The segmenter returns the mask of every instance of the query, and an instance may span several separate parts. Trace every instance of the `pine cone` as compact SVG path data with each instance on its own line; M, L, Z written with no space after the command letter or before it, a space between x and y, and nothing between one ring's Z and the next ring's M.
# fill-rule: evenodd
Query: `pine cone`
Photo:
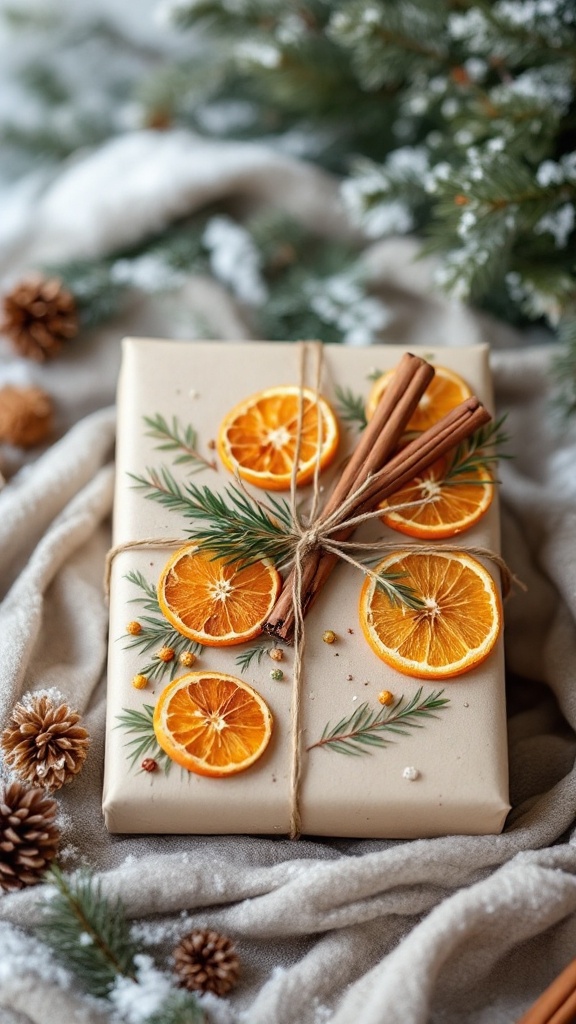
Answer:
M211 992L218 996L222 996L236 984L239 974L239 961L231 940L215 931L199 929L190 933L182 939L174 951L175 971L178 976L180 986L192 991Z
M56 802L47 796L42 790L29 788L14 781L0 795L0 888L9 893L40 882L49 864L56 856L60 835L54 820L57 808Z
M90 740L88 733L79 723L82 716L63 703L56 707L47 695L35 696L31 694L29 699L15 705L10 719L1 737L0 742L6 764L25 782L53 792L70 782L81 769L86 758Z
M41 389L34 387L22 388L6 386L0 390L0 441L26 448L39 444L49 436L53 427L53 406L49 395Z
M59 278L47 278L39 274L34 274L20 281L3 300L4 319L0 325L0 330L10 338L17 351L25 357L39 361L54 357L61 350L63 340L74 338L78 331L78 319L74 297L63 285Z

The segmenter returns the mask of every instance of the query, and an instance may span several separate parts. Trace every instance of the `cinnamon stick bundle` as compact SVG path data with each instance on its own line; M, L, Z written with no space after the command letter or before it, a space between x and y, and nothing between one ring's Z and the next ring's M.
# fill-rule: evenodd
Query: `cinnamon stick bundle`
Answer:
M367 480L368 485L358 497L358 503L348 507L346 514L347 519L369 512L490 420L490 415L476 397L467 399L391 458L404 429L431 377L409 362L402 361L394 378L396 406L390 411L390 402L386 403L387 388L348 465L347 469L338 482L320 518L320 522L341 506L344 500L352 497ZM301 602L304 615L308 611L338 561L338 556L319 547L307 554L302 566ZM294 634L294 619L293 598L294 572L293 568L265 626L266 630L275 637L288 643L292 642ZM347 540L355 529L344 527L330 536L335 542ZM426 375L428 380L418 394Z

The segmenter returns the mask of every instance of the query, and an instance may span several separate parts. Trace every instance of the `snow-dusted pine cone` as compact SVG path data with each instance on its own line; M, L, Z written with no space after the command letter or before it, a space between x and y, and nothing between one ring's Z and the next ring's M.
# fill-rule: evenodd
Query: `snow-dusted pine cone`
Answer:
M48 695L29 695L27 699L15 705L0 740L5 762L23 781L50 791L54 791L71 782L81 769L86 758L90 740L87 730L79 724L81 717L79 713L71 710L66 703L54 704Z
M60 836L59 830L54 823L57 805L43 790L30 788L15 781L0 792L0 888L9 892L18 890L41 881L45 872L57 853Z
M222 996L232 988L238 980L240 965L234 946L230 939L212 930L198 929L183 937L173 953L175 969L180 985L191 991L211 992L218 996Z
M38 361L43 361L58 354L64 341L75 337L78 332L78 317L74 298L58 278L47 278L40 274L33 274L19 281L3 300L3 319L0 325L0 331L8 336L16 350L23 356Z

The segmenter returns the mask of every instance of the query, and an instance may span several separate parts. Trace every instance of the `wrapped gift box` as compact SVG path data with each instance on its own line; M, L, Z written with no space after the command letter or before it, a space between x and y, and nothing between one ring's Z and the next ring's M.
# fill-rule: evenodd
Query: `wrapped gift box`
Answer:
M137 690L132 683L146 659L125 629L128 622L139 618L143 591L134 582L136 573L153 589L171 552L154 546L155 539L181 537L185 544L187 520L146 497L129 476L166 465L181 482L188 478L188 464L175 464L178 451L161 451L144 418L161 417L195 429L198 446L209 460L215 457L214 442L222 418L238 401L263 388L299 382L297 346L287 343L191 343L129 338L123 342L123 361L119 388L117 470L113 542L117 546L142 539L153 542L119 551L112 561L106 755L103 806L107 826L111 832L287 834L290 820L291 737L290 733L292 648L285 648L282 681L270 678L275 665L266 655L242 674L236 660L243 647L204 648L193 670L223 671L246 681L264 697L274 717L273 737L261 758L248 770L226 778L206 778L171 764L169 772L141 770L145 750L131 766L129 741L139 738L120 723L128 713L153 705L170 677L150 681L146 689ZM389 736L389 745L352 758L322 747L304 754L300 804L303 832L312 835L396 838L499 833L509 810L502 636L485 662L461 677L440 682L412 679L386 666L367 645L358 622L358 603L362 580L357 569L339 563L306 619L305 663L302 684L302 749L318 740L326 726L348 717L364 702L379 710L378 694L384 689L410 700L421 685L424 695L442 688L450 703L407 736ZM321 392L333 405L338 385L367 397L372 371L394 369L405 349L391 345L359 349L325 345ZM490 410L492 395L486 346L413 352L458 372ZM487 513L473 528L453 541L455 545L499 550L498 496ZM358 437L356 429L344 424L337 463L321 477L326 491ZM219 491L233 479L221 464L217 473L207 469L192 479ZM412 541L378 523L378 533L403 548ZM325 630L333 630L339 639L333 645L322 641ZM498 570L489 558L483 563L497 580ZM190 671L180 667L174 676Z

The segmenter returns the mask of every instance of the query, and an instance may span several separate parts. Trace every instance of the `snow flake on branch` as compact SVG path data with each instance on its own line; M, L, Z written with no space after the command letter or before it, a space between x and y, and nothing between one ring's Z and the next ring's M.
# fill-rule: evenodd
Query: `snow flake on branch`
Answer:
M153 1014L158 1013L174 994L174 987L169 976L155 968L152 958L145 954L139 954L134 958L137 981L123 975L118 975L108 998L123 1021L127 1024L145 1024Z
M227 216L215 216L208 222L202 240L209 252L211 269L216 278L229 287L235 296L241 301L251 306L261 306L267 299L268 291L261 274L262 258L249 233Z
M378 332L390 321L390 315L386 307L377 299L367 295L353 273L342 273L323 279L313 279L306 285L311 308L323 323L335 326L342 334L342 342L352 346L362 346L374 343Z

